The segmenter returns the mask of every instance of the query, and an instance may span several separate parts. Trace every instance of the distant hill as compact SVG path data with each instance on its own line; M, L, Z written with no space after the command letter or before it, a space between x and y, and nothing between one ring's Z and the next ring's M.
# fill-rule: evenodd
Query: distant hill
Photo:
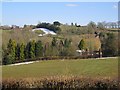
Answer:
M29 31L29 28L25 29L24 28L22 29L17 29L5 30L0 30L1 31L2 31L2 41L3 47L6 47L7 43L10 38L15 40L19 43L24 42L22 43L26 43L25 44L31 40L41 40L43 44L48 43L46 42L51 43L51 42L53 38L54 37L55 37L59 40L63 39L68 38L72 40L72 45L75 49L79 48L77 46L79 42L81 39L85 39L86 43L86 46L92 49L97 50L101 47L101 43L99 37L97 37L96 36L95 32L98 33L99 33L98 36L99 36L100 33L100 32L105 33L111 32L116 34L117 36L117 29L98 29L100 28L91 29L86 26L82 26L78 27L70 25L60 24L62 25L56 27L59 27L61 31L56 33L55 32L45 28L39 28L37 29L41 29L42 32L39 32L35 33L30 31L34 30L38 30L36 29L32 29L32 30L30 29ZM42 37L37 36L41 34L38 33L42 33L46 34L51 33L51 35L46 35Z

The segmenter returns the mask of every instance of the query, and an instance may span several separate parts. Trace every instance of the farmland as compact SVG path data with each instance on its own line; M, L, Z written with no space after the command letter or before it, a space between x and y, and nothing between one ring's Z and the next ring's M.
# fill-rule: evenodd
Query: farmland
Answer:
M2 67L3 73L3 78L17 78L15 79L22 78L39 78L43 77L58 76L81 76L94 78L97 77L105 77L116 78L118 75L118 59L116 58L112 58L110 59L88 59L82 60L84 59L72 60L55 60L43 61L35 62L31 64L26 65L12 66L7 65Z
M31 64L25 65L13 66L7 65L9 66L3 66L3 75L2 86L3 90L5 88L53 88L58 89L69 88L70 90L83 88L87 89L93 89L95 88L104 89L108 90L107 89L111 90L113 89L117 89L119 84L118 84L117 80L118 74L118 58L110 58L106 59L90 59L82 60L84 59L72 60L53 60L45 61L35 62Z

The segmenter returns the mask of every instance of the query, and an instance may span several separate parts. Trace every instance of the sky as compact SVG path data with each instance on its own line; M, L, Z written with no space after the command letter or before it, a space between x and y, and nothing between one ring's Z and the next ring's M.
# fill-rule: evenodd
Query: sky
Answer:
M90 21L99 22L104 21L111 22L118 21L118 3L116 2L2 2L2 25L17 25L22 26L25 24L36 24L39 22L47 22L51 23L55 21L58 21L65 24L66 23L70 24L71 22L80 24L81 25L85 25L89 23Z
M9 2L119 2L119 0L2 0L0 1Z

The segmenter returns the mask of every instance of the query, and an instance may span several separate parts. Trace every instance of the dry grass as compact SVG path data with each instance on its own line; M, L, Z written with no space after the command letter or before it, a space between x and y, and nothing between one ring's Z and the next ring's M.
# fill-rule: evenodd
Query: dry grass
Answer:
M7 79L3 79L2 87L3 89L8 88L50 88L59 89L68 88L72 90L75 89L81 89L79 88L84 89L82 88L86 89L90 89L93 90L95 88L99 88L101 90L101 89L110 90L116 89L118 88L118 84L117 79L105 78L93 78L95 79L89 78L79 77L69 76L71 77L65 76L60 76L56 77L56 76L54 77L47 77L35 78L15 79L11 78Z

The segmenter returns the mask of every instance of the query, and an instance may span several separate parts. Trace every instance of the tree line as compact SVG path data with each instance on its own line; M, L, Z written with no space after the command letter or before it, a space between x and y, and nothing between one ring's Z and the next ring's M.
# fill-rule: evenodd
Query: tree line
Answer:
M71 44L72 40L71 39L67 39L67 38L63 40L59 40L59 42L54 36L51 42L52 43L45 43L43 46L43 44L40 40L36 41L34 40L30 41L26 44L22 43L16 43L16 41L11 39L10 38L6 48L3 51L3 64L11 64L16 62L23 61L26 59L33 59L41 57L52 56L68 56L72 55L71 48Z
M27 44L21 43L16 43L16 41L11 39L10 38L6 48L4 49L3 50L3 64L11 64L16 62L23 61L26 59L33 59L41 57L45 57L50 56L50 57L59 56L64 56L62 57L66 56L70 57L71 56L75 56L76 54L76 48L72 48L75 46L72 46L72 41L71 39L67 39L67 38L63 40L63 39L58 40L56 37L53 37L52 41L50 42L48 42L44 44L39 40L37 41L33 40L28 42ZM105 34L106 33L100 33L99 35L101 42L101 48L103 55L103 56L107 57L105 56L118 56L118 52L120 51L118 47L118 42L116 37L113 33L109 33ZM89 49L85 46L86 42L83 40L85 39L81 39L77 46L79 50L85 50L89 51L86 49Z
M10 39L8 43L7 47L4 51L3 49L3 64L11 64L17 61L24 61L24 59L33 58L37 57L42 56L41 53L43 48L42 45L41 41L39 41L35 42L35 40L31 41L25 45L24 43L19 44L21 43L16 43L16 41L11 39Z

